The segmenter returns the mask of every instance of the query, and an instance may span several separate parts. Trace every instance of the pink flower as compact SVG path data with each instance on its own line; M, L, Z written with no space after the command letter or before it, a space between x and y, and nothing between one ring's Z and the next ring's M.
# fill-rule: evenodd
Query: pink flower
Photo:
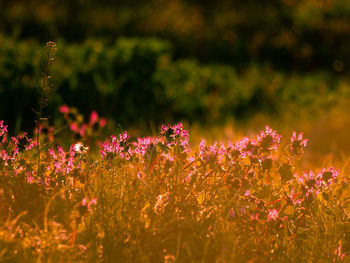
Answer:
M87 199L84 197L82 200L81 206L82 205L83 206L87 206Z
M51 158L56 159L57 159L57 157L53 149L49 149L48 152L51 157Z
M251 214L250 217L251 220L255 221L259 220L259 213L255 213L257 214Z
M16 149L15 150L15 154L13 155L16 155L22 152L27 151L31 149L37 145L33 140L28 138L27 135L27 133L24 133L23 136L18 135L17 137L13 137L11 138L15 145Z
M96 123L97 122L99 117L98 116L98 115L96 111L92 111L90 117L90 122L92 125Z
M34 181L34 177L33 176L29 174L28 176L27 174L27 182L29 183L33 183Z
M111 139L112 139L111 143L107 142L104 142L103 147L101 151L101 158L103 158L107 157L110 159L117 157L122 159L129 160L132 154L132 152L130 148L130 144L126 141L131 137L129 136L128 135L126 131L125 132L119 135L119 140L116 136L112 135L111 134Z
M268 221L276 221L278 219L279 215L277 210L275 209L269 209L268 212L269 210L268 217Z
M317 174L316 174L311 171L307 172L309 173L305 172L304 171L303 175L297 178L298 183L301 184L303 190L306 196L308 196L313 193L315 194L319 194L322 185L322 181L321 177Z
M1 141L1 137L6 133L7 133L7 128L8 126L3 124L4 122L2 119L0 122L0 139Z
M275 131L268 127L270 126L265 126L265 131L261 131L260 133L261 134L257 136L257 140L259 144L259 145L265 152L271 150L277 150L277 148L279 144L281 136L282 135L278 135L276 131Z
M88 208L90 209L92 205L97 205L97 198L95 198L91 199L91 200L88 204Z
M88 203L87 201L87 198L84 197L82 200L82 201L81 205L91 211L91 209L93 205L97 205L97 198L95 198L91 199Z
M80 132L78 125L74 122L70 123L70 128L73 132L78 133Z
M15 159L9 155L5 150L1 150L3 151L0 151L0 159L1 159L3 160L5 165L8 165L8 160L10 160Z
M344 258L346 254L347 253L343 253L342 250L342 246L340 243L337 248L337 249L334 250L334 254L336 255L336 259L337 263L338 261L342 261Z
M339 174L339 170L334 168L335 167L330 167L328 168L324 168L317 174L317 178L318 178L323 181L322 182L323 185L328 188L329 187L334 183L337 178Z
M135 147L133 152L137 155L142 156L143 156L147 153L151 154L155 147L154 147L159 141L160 143L160 139L156 137L146 137L142 138L137 138L137 142L133 142L132 145Z
M84 137L86 133L87 128L88 128L87 124L83 124L80 128L79 131L79 135L82 137Z
M68 114L69 112L69 107L66 105L61 105L59 108L59 110L61 113Z
M166 139L166 143L168 147L170 147L174 145L179 144L183 147L183 152L187 152L190 150L188 140L189 142L189 135L188 131L183 129L183 124L181 123L177 123L179 124L173 125L173 126L169 124L167 125L162 125L160 135L164 136Z
M302 199L299 199L297 198L301 195L297 193L295 193L295 191L294 187L291 188L291 192L290 194L286 194L287 198L287 202L293 205L300 205L302 201Z
M294 155L299 155L303 153L304 148L305 148L308 141L308 139L303 139L303 134L301 131L297 137L297 132L293 132L291 139L290 148L290 153Z
M103 128L106 124L107 122L105 118L101 118L99 123L101 128Z
M219 156L219 150L222 154L223 151L221 148L221 152L217 146L217 142L214 142L212 145L206 146L206 142L205 139L202 139L202 141L200 144L199 156L203 162L209 164L214 167L215 165L223 159L223 156Z
M54 150L52 149L49 150L49 154L54 161L54 165L56 172L66 174L68 174L74 170L79 169L81 165L81 161L80 157L82 152L81 151L83 151L87 150L85 146L84 148L81 143L77 143L79 144L71 145L69 153L67 153L59 146L57 147L58 153L59 154L55 154ZM78 147L80 151L76 151Z

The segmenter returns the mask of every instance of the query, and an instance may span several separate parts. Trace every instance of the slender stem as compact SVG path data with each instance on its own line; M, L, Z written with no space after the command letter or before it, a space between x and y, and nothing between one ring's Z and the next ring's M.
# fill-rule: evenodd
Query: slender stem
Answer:
M45 61L43 65L41 81L40 97L39 102L39 110L37 113L37 136L36 140L37 144L37 173L39 176L40 168L40 161L41 163L40 154L40 125L42 118L42 112L45 105L45 91L48 89L49 85L49 77L48 73L49 69L49 65L54 61L55 57L56 44L53 42L48 42L46 45L47 50L46 53L46 57Z

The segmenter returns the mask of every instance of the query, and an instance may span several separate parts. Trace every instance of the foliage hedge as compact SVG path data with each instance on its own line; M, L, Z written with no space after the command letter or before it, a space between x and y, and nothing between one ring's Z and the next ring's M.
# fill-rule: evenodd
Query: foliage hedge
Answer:
M64 104L77 107L79 111L87 116L92 110L98 110L102 115L110 118L123 125L142 125L151 121L156 124L166 121L183 120L205 123L220 122L232 117L242 119L258 112L276 113L313 104L321 107L334 103L339 95L346 96L349 89L349 81L325 71L308 74L286 74L254 65L242 70L224 64L201 64L194 59L174 60L172 56L172 44L156 38L118 38L113 45L106 45L98 41L88 41L82 44L68 44L62 41L57 43L57 60L51 65L50 72L53 77L53 85L49 93L49 103L46 114L53 120L56 118L58 105ZM0 44L0 118L5 119L10 126L29 130L35 117L34 110L38 108L38 102L41 68L41 57L44 53L43 45L36 42L17 42L9 38L1 37Z

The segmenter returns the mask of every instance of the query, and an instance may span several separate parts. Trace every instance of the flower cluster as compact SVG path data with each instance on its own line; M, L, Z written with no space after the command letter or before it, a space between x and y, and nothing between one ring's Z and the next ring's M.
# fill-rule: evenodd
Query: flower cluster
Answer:
M170 147L174 145L178 145L182 147L182 151L189 151L189 135L188 131L183 129L183 123L179 123L175 125L162 125L160 135L165 137L166 139L166 144L169 148Z
M24 133L23 136L18 135L17 137L13 137L11 138L15 145L15 150L14 155L16 155L24 151L27 151L31 149L35 146L36 146L36 142L33 141L33 139L28 138L27 133Z
M31 150L31 149L37 145L35 141L33 139L29 138L28 137L27 133L23 133L23 135L18 135L15 137L11 137L9 141L7 131L7 125L4 125L4 121L0 121L0 140L2 148L0 152L0 158L3 162L7 166L10 160L14 160L21 154Z
M78 113L77 109L73 107L71 107L71 108L66 105L61 105L59 109L60 112L64 114L64 119L68 121L70 130L74 132L79 138L87 136L87 135L92 136L97 129L105 127L106 123L107 123L105 118L100 118L97 112L98 111L92 111L88 122L84 122L84 119L82 115Z
M118 139L115 135L111 135L111 142L106 142L103 144L103 148L101 151L101 157L103 158L107 158L111 160L117 157L122 159L129 160L132 155L132 152L130 148L130 144L127 140L131 137L129 136L128 136L127 132L123 132L125 133L120 134Z
M303 137L303 133L299 133L298 137L296 132L293 132L291 139L291 143L289 147L290 153L293 155L300 155L303 153L304 149L305 148L308 141L308 139L304 139Z
M7 132L7 127L9 126L5 125L4 126L4 122L2 119L0 122L0 141L4 141L2 140L6 138L4 138Z
M311 171L307 172L304 172L303 175L298 177L297 180L301 187L303 192L308 196L310 194L319 194L322 190L327 189L335 182L338 176L339 172L338 170L333 167L328 167L330 168L323 168L320 172L315 174L315 173Z
M277 134L278 133L267 126L266 126L264 131L261 131L259 135L257 135L257 139L258 143L262 150L262 151L266 152L272 150L277 150L277 148L279 145L281 135Z
M57 146L57 152L53 149L49 149L48 152L53 161L54 165L54 172L59 173L57 174L69 175L72 171L78 172L81 168L82 157L84 157L84 153L85 155L89 147L84 147L82 143L76 143L78 144L71 145L70 149L68 153L65 152L61 146Z
M343 191L347 185L340 180L340 172L333 167L323 168L316 172L310 171L300 172L295 163L304 151L307 142L302 133L293 133L291 139L280 150L281 136L268 126L256 136L223 143L216 141L210 144L204 138L197 148L189 148L189 132L184 130L182 124L163 125L157 137L130 138L126 131L116 136L112 134L100 148L100 159L92 161L87 154L94 151L84 141L72 144L67 152L60 144L42 152L40 162L30 154L35 142L25 134L7 139L7 126L0 120L0 135L1 139L0 166L4 175L1 179L6 183L8 203L26 203L31 210L45 210L45 216L57 221L71 231L69 244L73 247L76 242L84 242L87 232L92 231L95 240L78 245L88 251L91 244L98 244L103 255L103 239L108 231L116 235L125 227L120 243L141 242L136 238L145 234L160 242L157 246L173 250L173 244L184 238L187 245L196 247L201 242L198 251L207 246L218 255L223 255L223 261L239 262L242 257L253 263L258 254L264 262L283 262L297 251L303 250L306 236L316 239L325 232L329 237L334 229L345 229L350 224L342 204L337 198L337 189ZM326 259L337 262L347 259L350 244L347 240L346 234L338 235L335 241L329 240L330 247ZM89 128L101 122L94 111L90 117ZM49 209L51 205L65 211L69 220ZM72 113L72 109L61 106L61 112L67 116ZM118 224L105 227L109 217ZM343 224L337 228L335 218L342 218ZM194 233L187 237L188 229L198 229ZM44 227L48 233L49 224L45 220ZM162 243L165 235L171 242ZM45 202L45 207L36 208ZM31 203L34 195L36 201ZM96 238L96 231L100 231Z

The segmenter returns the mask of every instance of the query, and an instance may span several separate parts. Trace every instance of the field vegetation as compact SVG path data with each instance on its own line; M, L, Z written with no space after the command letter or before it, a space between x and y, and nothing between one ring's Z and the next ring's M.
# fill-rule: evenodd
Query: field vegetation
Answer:
M350 247L349 194L349 178L339 169L332 167L321 167L315 170L300 170L298 166L308 142L302 133L293 132L290 138L281 139L281 135L267 126L255 136L241 138L234 142L220 143L208 143L204 138L197 147L189 147L190 136L181 123L174 125L163 125L158 136L131 138L126 131L109 137L102 143L89 136L103 127L106 121L93 111L88 122L80 126L73 122L69 123L72 132L80 134L80 140L69 147L62 147L53 135L54 128L48 129L39 138L39 145L25 134L10 138L5 123L0 121L1 143L1 215L0 242L1 260L11 262L58 262L67 261L112 262L117 259L123 262L292 262L347 262ZM64 105L59 109L67 119L74 115L74 110ZM90 150L100 145L100 156L95 156Z
M261 1L135 0L75 0L28 0L0 1L0 262L288 262L350 262L350 156L350 67L350 2L343 0L322 1L306 0Z

